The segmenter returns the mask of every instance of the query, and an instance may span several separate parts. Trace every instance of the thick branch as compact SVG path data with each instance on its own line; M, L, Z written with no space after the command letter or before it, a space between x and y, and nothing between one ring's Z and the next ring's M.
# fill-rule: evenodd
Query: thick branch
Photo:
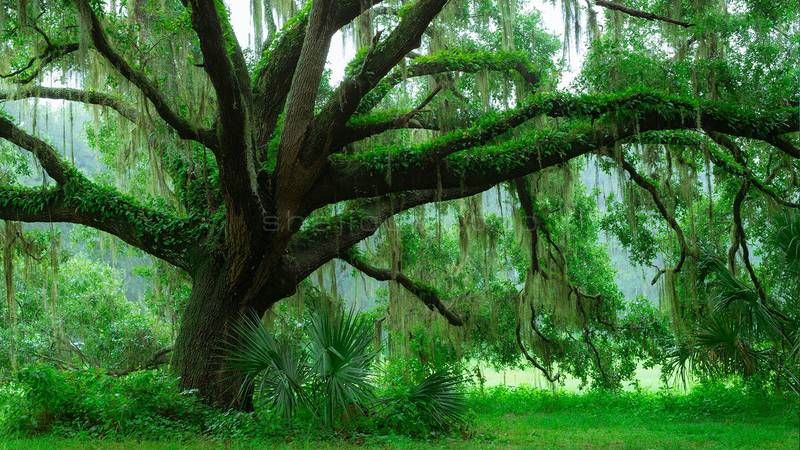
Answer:
M65 185L49 189L0 187L0 219L22 222L57 222L81 224L115 235L129 244L186 270L191 268L191 251L197 247L203 237L203 227L198 223L139 206L133 200L111 190L98 187L81 177L70 179Z
M435 309L440 314L452 325L461 327L464 323L462 319L452 312L445 306L440 298L440 294L433 288L411 279L401 272L394 272L390 270L378 268L368 263L359 252L354 249L340 256L340 258L349 264L370 277L379 281L395 281L418 298L432 311Z
M609 96L538 95L526 106L471 130L460 130L426 144L405 149L381 148L352 155L335 155L331 157L326 172L308 196L310 203L318 206L334 200L338 201L361 197L369 197L408 190L490 185L556 165L580 155L598 150L646 131L696 129L699 118L705 129L761 140L800 129L800 115L797 108L786 108L769 112L755 113L720 104L706 103L699 105L693 101L654 94L635 93ZM593 127L580 124L566 129L529 131L496 145L480 145L529 118L539 114L573 117L600 118ZM448 156L441 159L434 158L443 154Z
M261 160L266 159L266 145L275 130L279 115L283 112L290 86L296 70L308 23L310 9L305 8L286 24L281 32L269 47L264 50L254 76L254 103L256 122L260 124L256 132L256 144ZM331 18L334 28L340 28L353 20L366 9L381 0L338 0L334 14Z
M426 203L456 199L476 194L490 187L486 186L478 188L416 191L354 202L348 210L337 216L314 222L310 220L306 228L295 234L289 244L289 254L296 263L297 279L303 279L327 261L342 255L357 243L370 236L390 217L401 212Z
M296 197L302 196L303 192L295 185L306 176L306 164L301 163L298 159L307 137L313 119L316 98L326 61L331 39L336 30L329 18L335 8L333 0L318 0L313 2L301 52L298 61L298 69L294 74L287 100L285 124L277 157L277 200L279 209L282 209L282 204L296 204Z
M775 147L794 158L800 159L800 150L787 138L783 136L774 136L767 139L766 141Z
M686 28L694 26L693 24L668 17L662 16L628 7L615 2L603 0L594 0L596 5L613 10L619 11L628 15L652 21L660 21L680 26Z
M119 73L140 89L146 98L150 101L161 118L174 129L181 138L197 141L214 150L217 146L213 131L205 129L200 129L173 111L162 94L147 78L143 73L135 69L119 54L112 47L97 16L92 9L88 0L75 0L81 17L82 20L89 22L85 25L90 28L91 39L96 50L107 59L112 66L116 68Z

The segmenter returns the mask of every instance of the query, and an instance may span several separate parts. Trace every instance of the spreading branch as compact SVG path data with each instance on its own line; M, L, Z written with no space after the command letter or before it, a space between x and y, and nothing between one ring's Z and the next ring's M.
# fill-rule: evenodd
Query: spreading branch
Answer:
M0 219L24 222L64 222L86 225L109 233L174 265L187 269L191 267L189 250L203 239L203 227L194 220L180 218L171 214L144 207L110 187L100 187L89 180L76 169L62 160L55 149L44 141L25 132L8 119L0 115L0 137L33 154L45 171L58 185L54 188L29 188L9 186L0 186Z
M326 204L331 201L374 196L409 190L489 185L514 178L562 163L580 155L611 147L617 142L647 131L697 129L698 118L705 128L728 134L762 140L800 128L800 115L797 108L787 108L760 113L754 113L715 103L702 103L650 93L635 93L610 96L537 95L526 105L470 130L458 130L428 143L408 148L380 148L351 155L338 154L331 157L325 172L309 194L308 201L317 204ZM539 113L559 117L596 118L594 126L579 124L567 129L545 129L522 132L511 140L492 145L485 143Z

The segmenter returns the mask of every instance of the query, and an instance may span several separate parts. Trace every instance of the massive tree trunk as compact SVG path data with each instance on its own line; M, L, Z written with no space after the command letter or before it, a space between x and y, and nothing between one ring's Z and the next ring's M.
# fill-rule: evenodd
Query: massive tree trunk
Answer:
M242 305L231 293L225 263L214 259L203 262L193 276L193 285L191 294L184 310L172 357L172 368L181 378L181 386L186 389L196 389L200 396L216 406L228 408L249 409L251 405L251 392L241 392L242 379L224 368L224 348L233 324L244 315L252 312L259 313L246 305Z

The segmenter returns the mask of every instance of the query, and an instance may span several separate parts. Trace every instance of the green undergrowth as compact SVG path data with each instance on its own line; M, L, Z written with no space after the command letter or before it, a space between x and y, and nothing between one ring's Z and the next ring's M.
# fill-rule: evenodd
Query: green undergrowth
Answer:
M584 393L554 392L531 388L469 388L467 395L469 423L448 433L413 433L408 430L372 427L359 424L331 429L320 428L310 417L299 416L291 424L257 406L256 413L221 411L204 406L192 392L180 392L175 379L162 371L142 372L123 377L112 377L96 372L65 372L39 367L24 370L17 380L0 385L0 448L219 448L220 444L228 448L421 448L797 448L800 443L800 408L796 396L747 387L740 383L701 384L687 394L668 391L652 392L613 392L595 391Z

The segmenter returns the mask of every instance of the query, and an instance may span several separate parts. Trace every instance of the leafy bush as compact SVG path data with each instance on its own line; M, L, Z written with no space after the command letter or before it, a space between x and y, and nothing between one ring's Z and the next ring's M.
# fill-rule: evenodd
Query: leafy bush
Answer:
M21 370L14 382L8 384L0 392L0 432L9 435L31 435L51 432L60 435L87 434L93 436L117 435L147 439L156 439L163 436L185 437L225 430L229 432L232 426L221 421L217 412L206 406L191 392L181 391L175 377L161 371L144 371L117 378L98 371L62 371L46 366L31 366Z

